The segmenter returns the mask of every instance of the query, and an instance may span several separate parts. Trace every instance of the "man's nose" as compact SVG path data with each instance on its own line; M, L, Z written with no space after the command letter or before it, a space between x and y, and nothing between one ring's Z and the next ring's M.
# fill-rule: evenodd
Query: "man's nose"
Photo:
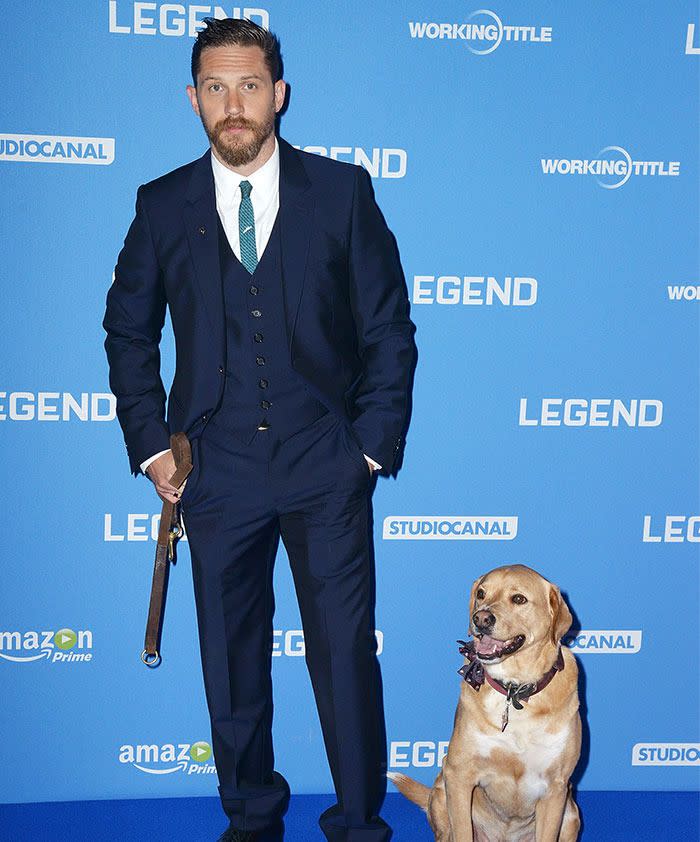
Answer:
M231 90L228 94L225 109L227 115L238 116L242 113L243 109L242 101L239 92L236 90Z

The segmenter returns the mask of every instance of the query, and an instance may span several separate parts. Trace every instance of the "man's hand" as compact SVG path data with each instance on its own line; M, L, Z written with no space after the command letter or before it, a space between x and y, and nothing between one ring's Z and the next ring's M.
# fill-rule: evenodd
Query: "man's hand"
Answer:
M151 480L153 481L160 499L174 504L178 502L185 487L187 481L186 479L178 489L170 484L169 479L175 473L176 467L174 458L171 450L169 450L149 465L146 471Z

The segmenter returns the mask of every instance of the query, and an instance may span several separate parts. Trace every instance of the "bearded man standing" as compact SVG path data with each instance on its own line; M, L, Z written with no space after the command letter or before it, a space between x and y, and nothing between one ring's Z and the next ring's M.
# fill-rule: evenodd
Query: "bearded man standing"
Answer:
M373 473L394 474L403 445L416 352L406 289L395 243L374 201L369 175L359 167L300 152L275 135L275 121L286 97L277 38L248 20L207 20L194 45L189 99L209 138L210 148L201 158L138 188L135 216L118 259L104 321L110 380L134 475L146 471L162 500L181 501L190 545L203 672L221 800L230 823L221 840L280 840L290 792L286 780L273 769L271 661L274 601L271 577L280 535L288 552L304 629L307 660L338 802L319 818L323 833L332 842L386 842L392 831L378 815L385 789L386 747L373 615L374 585L370 524ZM165 416L166 395L160 375L159 344L167 306L171 313L178 360ZM183 430L192 443L194 469L182 490L169 485L175 463L169 448L169 433Z

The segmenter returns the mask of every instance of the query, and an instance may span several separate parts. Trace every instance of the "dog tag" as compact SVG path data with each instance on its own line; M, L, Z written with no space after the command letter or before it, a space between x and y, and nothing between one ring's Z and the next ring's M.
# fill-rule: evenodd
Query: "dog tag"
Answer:
M501 731L504 732L508 724L509 720L509 711L510 699L507 698L505 707L502 716L501 722L502 726Z

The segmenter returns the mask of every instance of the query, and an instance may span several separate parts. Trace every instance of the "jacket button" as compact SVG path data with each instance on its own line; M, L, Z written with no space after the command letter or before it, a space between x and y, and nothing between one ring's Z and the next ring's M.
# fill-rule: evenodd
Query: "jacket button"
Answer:
M265 379L260 379L258 382L259 387L262 388L267 388L269 384L269 381Z
M251 315L255 317L260 317L262 314L260 310L259 309L255 309L251 311Z
M205 413L202 417L202 421L205 422L206 422L208 417Z
M249 290L250 294L255 295L257 295L259 291L258 287L254 285L250 285Z
M254 341L257 343L261 343L263 340L263 334L258 332L254 334Z
M256 364L260 366L265 365L265 358L262 356L257 356L256 359Z
M221 375L222 374L224 373L224 369L223 366L219 366L218 371Z
M272 404L271 403L271 402L267 400L263 400L260 404L261 408L265 409L266 410L270 408Z

